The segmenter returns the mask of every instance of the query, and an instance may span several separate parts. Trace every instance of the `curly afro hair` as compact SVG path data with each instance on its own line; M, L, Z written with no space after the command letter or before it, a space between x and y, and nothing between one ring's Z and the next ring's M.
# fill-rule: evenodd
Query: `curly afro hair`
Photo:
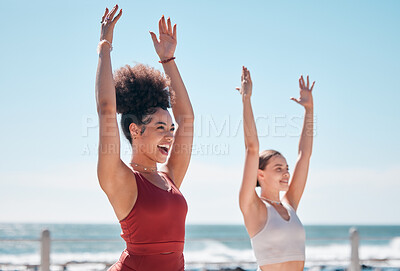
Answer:
M151 121L150 115L154 114L159 107L165 110L170 107L174 100L174 92L170 86L170 80L163 75L160 71L146 65L139 64L132 67L128 65L120 68L114 72L114 80L116 92L116 100L117 112L122 114L121 121L121 126L125 136L132 145L132 140L129 128L130 124L134 123L138 125L145 125ZM145 129L145 126L143 126L141 132L143 133Z

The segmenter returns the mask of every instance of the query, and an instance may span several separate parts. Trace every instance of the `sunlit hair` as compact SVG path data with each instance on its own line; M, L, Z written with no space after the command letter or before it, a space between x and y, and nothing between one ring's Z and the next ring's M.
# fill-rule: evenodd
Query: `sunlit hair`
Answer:
M114 79L116 94L116 100L117 112L122 114L120 123L123 133L128 140L132 145L132 138L129 129L130 124L134 123L139 126L142 126L141 133L143 133L145 129L145 125L151 122L151 115L155 113L159 107L165 110L170 107L174 100L175 93L170 86L170 80L159 71L146 65L139 64L132 67L128 65L120 68L114 72Z
M259 155L259 168L260 170L264 170L266 167L268 163L271 158L279 155L283 155L281 153L275 150L263 150ZM257 182L257 187L261 186L260 185L258 179Z

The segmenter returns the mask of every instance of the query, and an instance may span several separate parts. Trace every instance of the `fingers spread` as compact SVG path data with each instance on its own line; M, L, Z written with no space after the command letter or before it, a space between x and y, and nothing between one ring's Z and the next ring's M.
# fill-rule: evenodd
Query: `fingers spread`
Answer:
M177 36L176 27L178 25L175 24L173 28L173 37L176 41L177 38Z
M310 91L312 91L315 83L315 81L314 81L311 87Z
M159 34L161 35L163 33L162 26L162 17L159 21Z
M119 19L122 15L122 10L121 8L118 14L112 21L113 24L115 24Z
M103 23L105 18L108 13L108 8L106 8L105 11L104 15L102 16L101 23Z
M108 17L107 15L108 20L112 20L113 18L113 17L118 9L118 5L115 5L111 11L108 15Z
M168 18L167 21L167 33L172 36L172 27L170 18Z
M309 76L307 74L307 90L309 87Z
M299 88L302 89L302 81L300 76L299 81Z
M297 101L297 99L293 97L289 98L297 103L300 103L298 99Z
M168 33L167 30L166 22L165 19L164 14L161 19L161 21L162 33L164 34Z
M149 31L150 34L153 41L154 45L158 44L158 42L156 34L153 32Z

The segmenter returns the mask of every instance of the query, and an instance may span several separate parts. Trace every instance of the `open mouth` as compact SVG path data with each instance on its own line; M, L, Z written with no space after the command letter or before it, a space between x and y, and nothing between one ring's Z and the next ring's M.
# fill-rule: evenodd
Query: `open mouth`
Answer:
M158 148L163 155L168 155L169 150L170 146L168 145L157 145Z
M289 180L281 180L280 183L287 184L289 183Z

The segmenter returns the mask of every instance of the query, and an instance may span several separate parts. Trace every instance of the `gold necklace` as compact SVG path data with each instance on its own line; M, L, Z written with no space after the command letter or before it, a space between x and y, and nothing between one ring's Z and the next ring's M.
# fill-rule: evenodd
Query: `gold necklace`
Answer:
M157 168L155 167L145 167L136 163L131 163L129 164L133 167L142 167L144 171L141 171L137 170L137 171L145 173L153 172L153 173L157 171ZM163 180L165 185L166 185L167 189L166 191L169 192L172 190L172 187L164 177L165 176L160 175L161 179Z
M157 171L157 167L146 167L142 165L135 163L131 163L129 164L133 167L141 167L144 171L145 172L155 172ZM139 172L141 171L139 170L138 170Z

